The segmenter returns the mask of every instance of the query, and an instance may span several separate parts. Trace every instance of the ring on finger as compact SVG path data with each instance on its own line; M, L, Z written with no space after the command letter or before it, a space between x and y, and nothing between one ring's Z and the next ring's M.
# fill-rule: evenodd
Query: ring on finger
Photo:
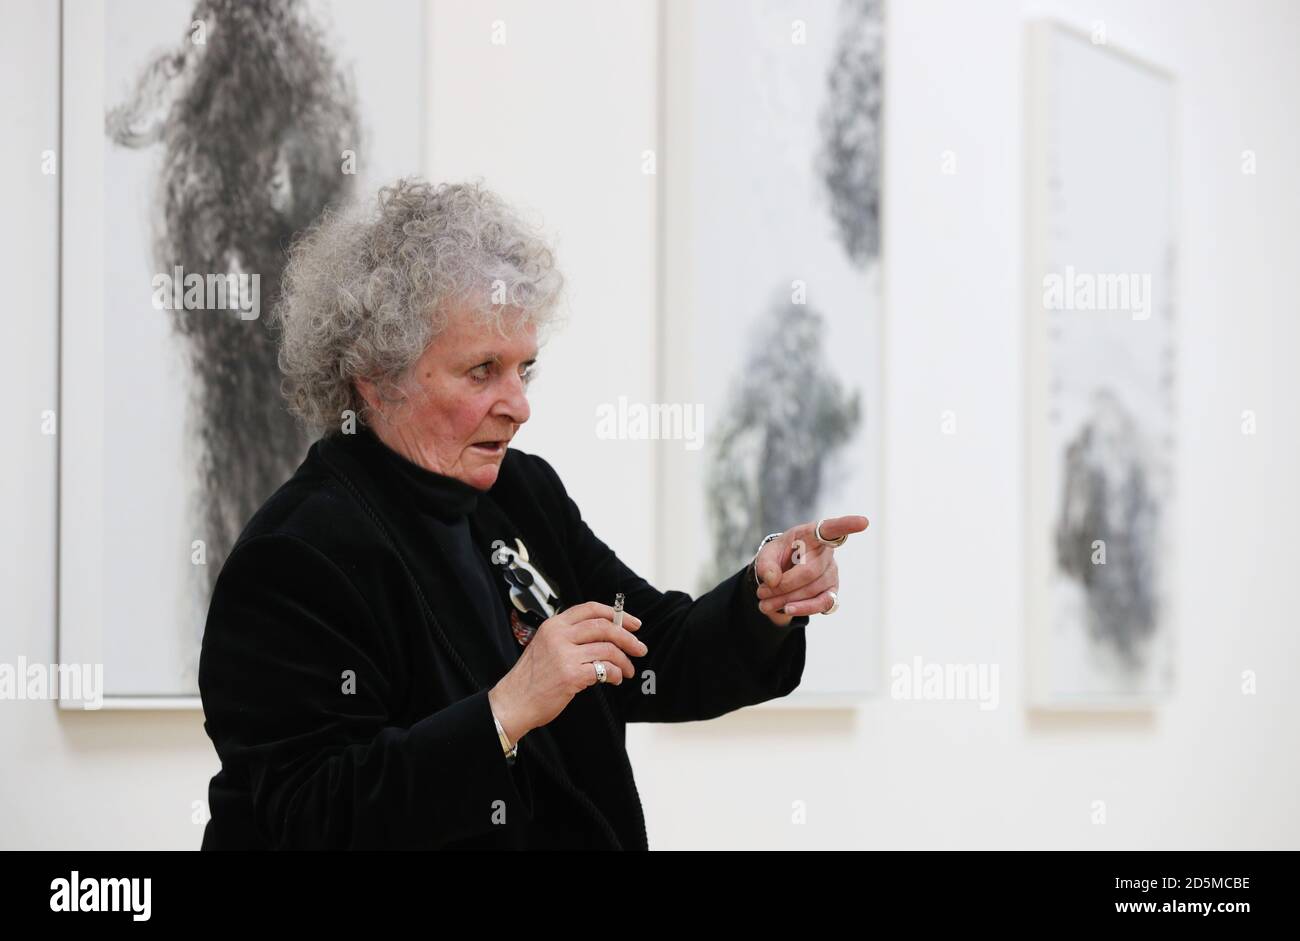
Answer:
M827 520L823 519L818 521L815 527L815 536L819 542L823 545L835 548L842 546L847 541L848 535L847 533L833 540L829 540L822 536L821 531L821 525Z
M782 596L788 599L784 603L772 606L771 611L778 613L789 613L787 610L790 606L816 600L826 589L819 587L829 580L826 574L805 585L791 589ZM760 602L760 606L768 601L775 600L771 598L764 602ZM799 597L789 597L797 593Z
M839 605L837 592L833 590L827 590L831 598L831 604L829 608L821 613L825 615L830 615L834 613L838 610Z
M607 679L607 671L604 663L598 660L593 662L593 665L598 683L605 683Z

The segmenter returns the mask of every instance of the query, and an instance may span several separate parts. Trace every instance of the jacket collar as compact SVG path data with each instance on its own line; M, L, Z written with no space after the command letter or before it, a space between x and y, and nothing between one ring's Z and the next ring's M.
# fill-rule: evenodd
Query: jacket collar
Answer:
M399 486L413 508L433 515L447 522L454 522L474 512L483 492L459 479L431 471L414 463L382 442L368 426L362 425L354 436L354 450L367 461L379 466L389 480Z
M334 473L375 516L375 521L405 565L429 550L430 537L412 510L433 514L446 521L467 517L473 545L490 563L491 539L513 540L519 534L496 531L508 523L503 513L490 511L491 496L460 481L424 470L389 449L370 432L359 430L355 435L336 434L319 441L319 454ZM513 664L507 663L489 631L504 629L485 620L489 613L481 611L459 580L450 574L454 570L443 549L435 541L431 550L443 562L427 571L407 571L423 597L424 611L436 639L473 689L493 685ZM492 526L485 529L484 517L492 518ZM501 580L494 570L494 583ZM504 460L512 459L509 450Z

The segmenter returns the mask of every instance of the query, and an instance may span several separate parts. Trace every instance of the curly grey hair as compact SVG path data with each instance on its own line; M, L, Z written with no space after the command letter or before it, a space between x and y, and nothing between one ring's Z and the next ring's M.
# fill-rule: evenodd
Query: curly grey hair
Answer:
M461 304L505 335L507 311L515 329L535 322L540 338L558 322L557 309L564 280L543 237L479 182L433 185L415 178L404 178L380 190L373 206L326 213L292 246L280 300L271 316L280 334L279 361L288 408L315 434L338 432L348 409L365 421L367 405L354 385L357 378L373 381L385 399L403 399L402 386L411 368L447 325L452 308Z

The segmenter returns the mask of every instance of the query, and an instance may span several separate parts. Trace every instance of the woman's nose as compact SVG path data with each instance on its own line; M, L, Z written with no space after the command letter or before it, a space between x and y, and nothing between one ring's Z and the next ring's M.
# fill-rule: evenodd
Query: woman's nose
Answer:
M520 377L516 376L513 380L508 394L504 400L504 412L517 425L521 425L527 421L530 416L530 407L527 399L525 381Z

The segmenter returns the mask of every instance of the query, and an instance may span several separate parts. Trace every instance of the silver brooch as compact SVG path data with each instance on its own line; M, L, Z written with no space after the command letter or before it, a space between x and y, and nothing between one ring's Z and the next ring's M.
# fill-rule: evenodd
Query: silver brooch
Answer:
M525 647L542 623L560 611L560 600L545 577L529 560L529 554L522 540L515 538L515 548L508 547L504 540L497 539L492 542L491 562L500 567L509 589L509 597L513 607L510 613L512 631L520 644Z

